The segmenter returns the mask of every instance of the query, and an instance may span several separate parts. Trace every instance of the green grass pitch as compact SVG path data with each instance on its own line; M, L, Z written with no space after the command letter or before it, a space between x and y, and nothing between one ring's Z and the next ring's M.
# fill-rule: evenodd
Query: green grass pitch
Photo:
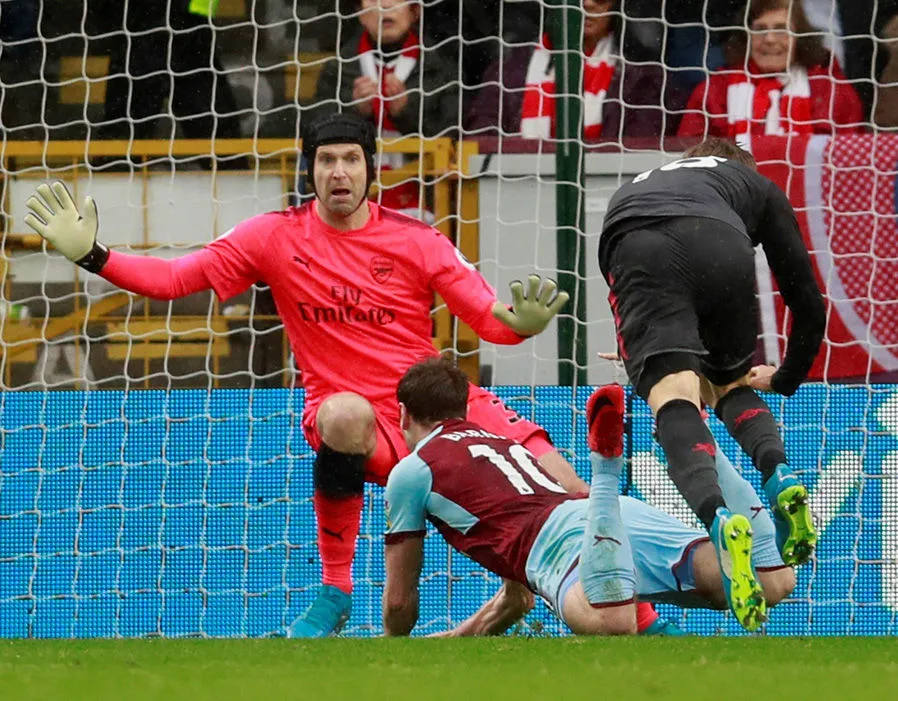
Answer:
M821 638L753 638L481 639L338 639L317 641L263 640L25 640L0 642L0 697L17 701L145 701L227 701L231 699L387 700L400 701L511 699L618 701L685 699L692 701L890 699L898 692L898 638Z

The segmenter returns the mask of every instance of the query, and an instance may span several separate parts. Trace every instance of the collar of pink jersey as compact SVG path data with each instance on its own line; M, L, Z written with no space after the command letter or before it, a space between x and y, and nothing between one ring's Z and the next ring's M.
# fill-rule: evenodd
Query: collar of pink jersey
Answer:
M362 235L370 231L371 226L380 222L380 209L378 204L370 200L367 200L370 214L368 221L361 227L357 229L345 230L336 229L327 224L318 212L319 201L316 199L313 203L313 210L315 217L318 221L322 231L326 233L338 236L351 236Z

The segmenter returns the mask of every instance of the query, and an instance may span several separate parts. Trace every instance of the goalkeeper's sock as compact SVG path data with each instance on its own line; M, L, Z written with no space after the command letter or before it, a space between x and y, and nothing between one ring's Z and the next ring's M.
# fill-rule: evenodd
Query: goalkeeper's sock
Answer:
M636 606L636 614L637 632L642 633L651 628L660 617L651 603L645 602L638 602Z
M352 593L352 564L359 532L364 499L363 495L335 498L325 496L317 489L313 499L317 522L318 543L323 569L322 584L335 586L347 594Z
M755 466L761 473L763 482L767 482L774 473L779 465L786 462L784 445L775 420L766 403L752 388L743 386L729 391L717 404L715 412L731 435L751 458Z

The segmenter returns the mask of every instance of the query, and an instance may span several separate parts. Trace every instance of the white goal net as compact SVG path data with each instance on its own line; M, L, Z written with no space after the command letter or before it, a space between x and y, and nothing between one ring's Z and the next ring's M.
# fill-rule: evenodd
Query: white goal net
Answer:
M297 146L301 121L344 110L371 116L383 144L375 199L429 221L453 240L506 299L508 283L534 270L570 281L575 298L560 324L518 347L491 347L435 303L433 342L520 413L541 423L583 476L589 472L582 413L592 385L625 378L595 352L614 350L614 325L596 260L597 239L609 198L623 181L668 161L705 133L745 140L765 173L789 194L829 303L827 337L808 384L790 401L772 400L792 463L810 486L822 536L816 559L800 571L793 597L773 611L766 631L773 634L898 634L898 268L898 98L898 66L889 53L898 34L898 3L807 0L801 4L698 0L680 2L543 0L472 4L442 0L57 0L1 0L0 7L0 165L3 241L0 317L0 636L277 636L312 600L321 577L311 496L313 455L300 430L303 386L270 294L263 285L224 302L209 292L163 303L127 294L49 251L22 222L26 200L39 182L58 178L99 203L102 241L117 250L171 258L195 250L255 214L298 204L307 189ZM458 622L493 594L498 582L429 534L419 631L432 633ZM354 572L356 587L349 635L381 632L383 490L369 485ZM690 522L694 521L667 477L646 406L633 400L626 490ZM582 24L583 50L568 54L582 76L581 117L574 143L559 134L566 103L554 69L560 38ZM762 313L757 357L776 364L786 343L788 318L767 270L758 263ZM726 614L663 607L663 613L691 632L739 632ZM541 604L519 630L527 634L564 632ZM714 420L720 444L757 486L755 472ZM584 148L582 180L557 154ZM558 181L568 181L574 196L559 208Z

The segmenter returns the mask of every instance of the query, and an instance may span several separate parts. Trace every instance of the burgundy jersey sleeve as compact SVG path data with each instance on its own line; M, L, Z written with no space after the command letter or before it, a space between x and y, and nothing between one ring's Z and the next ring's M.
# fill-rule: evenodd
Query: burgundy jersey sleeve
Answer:
M426 532L426 511L432 480L430 469L426 463L413 453L402 460L393 468L388 479L385 493L387 530L384 538L387 544L398 542L410 536L423 536Z

